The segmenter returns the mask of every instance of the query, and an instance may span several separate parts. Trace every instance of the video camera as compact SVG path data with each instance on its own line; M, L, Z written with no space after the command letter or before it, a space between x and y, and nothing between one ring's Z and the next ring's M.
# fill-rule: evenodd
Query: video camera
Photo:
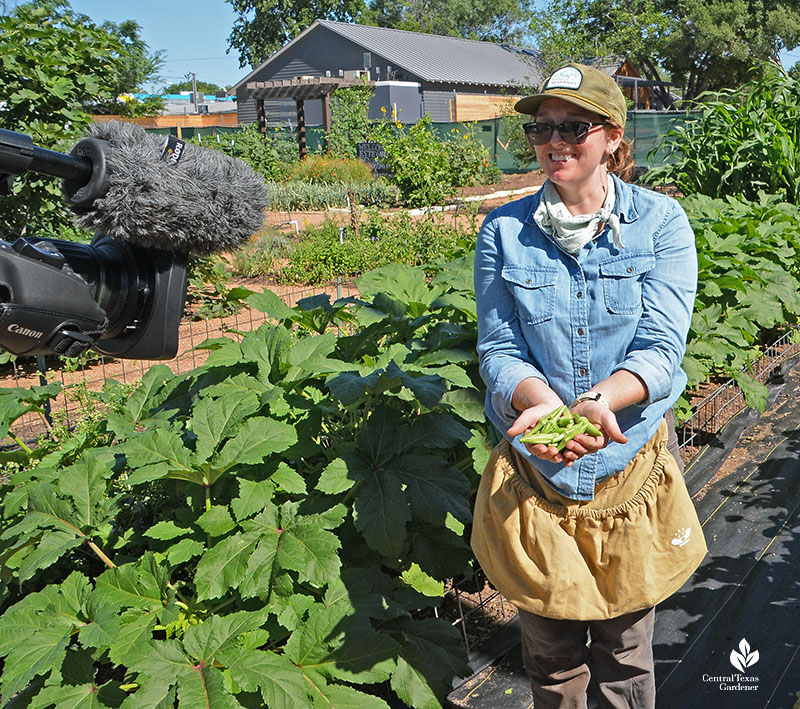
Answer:
M0 348L16 355L57 354L74 357L89 349L118 358L167 359L174 357L178 347L178 326L185 306L187 253L174 253L106 237L98 230L89 245L63 240L26 236L10 242L0 240ZM0 195L9 195L15 178L27 171L63 179L63 195L76 211L88 206L105 192L107 180L105 168L106 142L95 138L82 138L68 155L35 146L28 135L0 129Z

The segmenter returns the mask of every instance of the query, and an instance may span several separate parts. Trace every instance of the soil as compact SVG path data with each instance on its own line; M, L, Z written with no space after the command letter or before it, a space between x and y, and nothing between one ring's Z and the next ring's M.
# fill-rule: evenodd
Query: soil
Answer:
M456 221L469 218L465 205L469 203L480 202L480 206L476 208L477 214L486 215L493 209L513 199L529 194L542 185L546 178L541 169L525 173L503 174L497 183L460 188L450 206ZM285 211L268 213L266 225L280 228L288 234L319 225L328 219L333 219L345 224L349 223L350 211L346 209L331 209L331 210L311 212L301 211ZM404 207L380 210L389 215L402 212ZM483 200L475 199L484 196Z

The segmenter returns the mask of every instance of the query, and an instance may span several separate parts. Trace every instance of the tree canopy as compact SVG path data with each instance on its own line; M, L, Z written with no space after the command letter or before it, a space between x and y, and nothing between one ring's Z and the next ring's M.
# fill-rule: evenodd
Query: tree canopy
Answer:
M67 152L92 120L86 109L116 97L121 89L129 86L123 77L132 77L122 33L95 25L85 16L73 12L67 3L56 0L37 0L19 5L7 14L0 15L0 127L30 135L38 146ZM42 235L57 233L70 223L62 206L58 181L51 179L28 175L16 181L13 195L0 200L0 222L7 228L20 232L32 230Z
M190 79L184 81L170 84L161 88L161 93L168 94L177 94L183 91L191 91L193 87L193 83ZM196 82L196 88L199 93L214 94L225 90L225 88L214 83L198 80Z
M237 15L229 40L229 47L238 51L240 66L257 66L318 19L334 20L474 39L514 43L521 41L525 30L525 21L530 13L530 0L374 0L369 3L364 0L225 0L232 5Z
M684 88L686 99L695 99L702 93L741 85L751 78L753 69L766 62L780 64L780 52L800 45L800 6L792 0L551 0L545 10L535 13L529 29L550 64L600 55L627 56L650 79L667 79Z

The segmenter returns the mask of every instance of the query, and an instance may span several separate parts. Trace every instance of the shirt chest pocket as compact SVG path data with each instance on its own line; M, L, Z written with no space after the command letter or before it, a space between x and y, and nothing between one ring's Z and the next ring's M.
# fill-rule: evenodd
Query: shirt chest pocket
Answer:
M631 314L640 312L642 308L642 283L646 275L655 265L655 256L651 253L633 253L608 259L600 264L600 273L606 306L609 312L616 314Z
M505 266L502 271L502 276L510 293L513 295L517 314L521 322L532 324L544 322L552 318L555 310L556 294L557 269L547 267L534 269L516 266Z

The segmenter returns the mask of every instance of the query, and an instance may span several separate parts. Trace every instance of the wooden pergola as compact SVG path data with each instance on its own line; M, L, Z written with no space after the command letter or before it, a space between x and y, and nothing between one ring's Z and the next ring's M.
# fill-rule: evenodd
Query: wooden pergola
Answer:
M322 100L322 110L323 130L328 131L331 126L330 97L336 89L363 84L361 80L346 79L339 77L319 77L303 76L290 79L259 82L250 82L246 83L247 97L256 99L257 107L257 120L259 130L263 135L266 131L266 115L264 101L268 99L289 98L296 101L297 110L298 145L301 159L306 155L305 100Z

